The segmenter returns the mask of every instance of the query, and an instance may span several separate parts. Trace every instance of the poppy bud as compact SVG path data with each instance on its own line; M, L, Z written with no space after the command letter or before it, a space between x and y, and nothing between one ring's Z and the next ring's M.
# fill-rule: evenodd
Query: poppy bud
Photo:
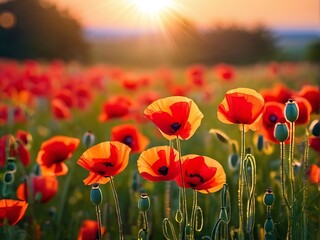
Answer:
M138 240L147 240L148 238L148 233L146 229L140 229L139 233L138 234Z
M266 234L265 232L264 240L274 240L275 239L272 233L267 232Z
M94 205L96 206L101 204L103 198L102 194L101 189L100 189L98 184L93 184L90 192L90 199L93 204Z
M214 134L217 139L223 143L229 143L230 141L230 139L228 135L222 131L218 129L210 129L209 132L210 133Z
M274 132L274 136L279 142L283 142L287 140L289 136L289 133L287 125L284 123L278 123L275 125Z
M317 120L317 119L313 121L312 122L310 125L309 129L312 134L313 135L317 137L319 137L320 135L320 120Z
M265 232L271 232L273 230L274 226L274 224L272 218L268 218L265 222L264 224L264 228Z
M7 164L6 169L8 172L12 172L12 173L16 172L17 166L16 168L15 158L10 157L8 158L7 159Z
M90 132L92 131L89 131L85 133L84 134L82 138L82 142L83 144L86 148L90 148L92 145L93 147L93 145L95 141L95 135Z
M138 202L138 207L141 211L145 212L146 211L150 208L150 200L147 194L141 194L140 198Z
M229 155L228 158L228 165L231 171L232 170L234 171L238 169L240 160L239 157L239 155L237 153L233 153Z
M297 104L293 99L289 99L285 106L285 112L284 112L286 120L290 122L294 122L298 119L299 113L299 109Z
M185 231L186 236L191 236L192 229L189 223L187 226L186 224Z
M260 134L259 134L257 142L257 147L258 151L262 151L264 146L264 136Z
M11 172L7 172L4 174L4 178L3 179L6 184L9 184L13 183L14 179L14 174Z
M274 203L275 198L271 188L268 188L265 193L263 199L264 204L267 206L272 206Z
M36 176L40 176L41 174L41 170L39 164L37 164L37 163L33 166L32 171Z

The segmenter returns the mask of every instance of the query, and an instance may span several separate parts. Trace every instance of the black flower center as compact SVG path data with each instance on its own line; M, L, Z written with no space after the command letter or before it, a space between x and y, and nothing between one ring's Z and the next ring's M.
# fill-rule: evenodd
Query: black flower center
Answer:
M203 183L204 182L204 178L198 173L193 173L188 176L191 178L197 177L199 179L200 183Z
M133 143L133 139L132 136L128 135L124 137L123 142L125 144L130 147L130 145L131 147Z
M180 129L181 125L179 122L175 122L171 124L171 127L174 131L174 133Z
M168 170L169 170L167 166L163 166L159 168L158 171L160 174L164 176L168 174Z
M106 167L113 167L114 166L112 162L106 162L102 164Z
M272 113L269 117L270 122L275 123L276 123L278 119L277 115L273 114Z

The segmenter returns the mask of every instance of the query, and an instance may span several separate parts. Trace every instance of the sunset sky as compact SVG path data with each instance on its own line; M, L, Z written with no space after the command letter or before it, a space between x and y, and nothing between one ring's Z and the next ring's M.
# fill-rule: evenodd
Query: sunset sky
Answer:
M271 28L307 28L315 29L320 28L320 0L171 0L171 5L164 11L168 11L173 8L177 11L191 20L199 26L204 28L217 23L236 23L241 25L250 26L261 24ZM161 22L161 18L155 14L147 14L134 7L133 0L46 0L56 3L60 9L66 9L81 22L84 27L110 28L131 29L143 29L151 27L157 27Z

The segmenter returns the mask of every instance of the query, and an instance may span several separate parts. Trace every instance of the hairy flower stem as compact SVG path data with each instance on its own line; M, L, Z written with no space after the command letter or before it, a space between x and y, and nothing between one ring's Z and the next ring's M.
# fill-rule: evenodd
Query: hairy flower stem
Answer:
M281 193L283 201L284 202L287 214L288 226L287 234L289 234L291 227L291 222L290 220L291 216L291 212L287 197L287 195L285 189L285 182L284 165L285 151L285 147L284 142L280 142L280 158L281 162L280 169L280 177Z
M119 203L118 196L115 187L114 182L112 177L110 177L110 182L115 203L117 217L119 230L119 238L120 240L124 240L123 228L122 224L120 208Z
M302 207L303 205L302 213L303 211L302 226L302 234L301 239L307 239L308 231L308 219L307 200L308 190L309 186L307 177L305 176L303 176L303 202ZM309 166L309 144L308 146L309 140L309 134L308 130L306 130L305 145L304 153L303 158L303 165L304 173L306 173Z
M184 239L185 233L185 227L187 222L188 222L187 203L186 196L185 181L182 167L181 152L180 140L177 137L176 140L177 149L179 153L179 154L180 174L182 183L181 193L182 203L182 218L180 234L180 239Z
M102 239L101 230L101 213L99 205L96 205L95 207L97 219L98 225L98 240L101 240Z
M244 239L243 224L243 192L244 188L243 171L243 165L245 150L245 137L244 124L242 124L241 127L241 149L240 160L239 171L238 190L238 200L239 220L239 233L238 231L239 236L239 240L240 240Z

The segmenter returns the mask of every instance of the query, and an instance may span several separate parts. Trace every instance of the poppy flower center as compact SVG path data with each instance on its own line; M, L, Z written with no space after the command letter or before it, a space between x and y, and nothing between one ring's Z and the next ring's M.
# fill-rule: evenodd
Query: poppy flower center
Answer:
M179 122L173 122L175 123L171 124L171 127L174 131L174 133L178 131L180 129L181 125Z
M124 137L123 142L125 144L130 147L130 145L131 147L133 143L133 139L132 136L128 135Z
M271 114L269 117L270 122L275 123L277 122L278 118L275 114Z
M114 166L112 162L106 162L102 164L106 167L113 167Z
M163 166L159 168L158 171L160 174L164 176L168 174L168 169L169 171L168 167L164 166Z
M200 183L203 183L204 181L203 175L202 177L199 173L192 173L188 176L191 178L198 178ZM195 183L191 182L192 183L189 183L191 187L195 187L199 184Z

